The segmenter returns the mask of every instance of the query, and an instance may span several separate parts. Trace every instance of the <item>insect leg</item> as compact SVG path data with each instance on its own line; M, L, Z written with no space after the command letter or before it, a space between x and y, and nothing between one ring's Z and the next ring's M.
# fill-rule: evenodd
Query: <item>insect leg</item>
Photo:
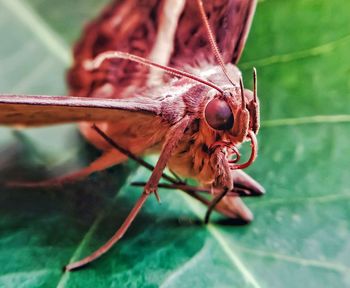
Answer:
M190 121L190 117L186 117L176 124L168 131L164 145L160 156L151 175L144 188L145 193L156 193L158 188L158 184L162 176L167 163L178 143L184 134L185 130L188 126Z
M227 217L235 220L237 224L245 224L251 222L253 218L253 216L249 209L244 204L240 197L236 196L232 196L232 191L227 192L225 191L215 197L214 200L210 201L202 196L195 192L191 192L183 190L188 194L196 199L208 207L205 217L205 223L207 224L209 220L211 212L214 210L223 215Z
M238 198L233 196L255 196L259 193L253 193L249 190L254 188L257 192L261 186L242 171L243 176L239 174L238 170L232 171L235 175L239 175L235 179L240 180L234 190L227 193L228 197L224 197L223 202L235 202L235 208L234 210L232 204L228 205L224 205L218 204L213 207L216 211L230 218L236 218L242 214L241 218L247 219L250 213L242 213L249 208L244 208L244 204L239 200L234 200L226 201L226 198ZM207 199L198 193L211 193L211 189L192 186L181 183L177 180L163 173L162 178L172 183L173 184L158 184L157 187L172 189L179 189L199 201L206 206L210 206L211 202ZM108 136L96 126L92 127L113 147L149 170L153 171L155 167L121 146ZM133 183L137 186L145 186L147 183ZM237 211L244 211L241 213L237 213ZM249 186L248 183L254 183ZM245 174L246 178L243 178Z
M126 160L128 158L120 152L113 150L108 150L98 158L90 164L90 165L70 174L42 181L34 182L10 182L6 183L6 187L25 187L29 188L44 187L48 187L61 185L79 180L84 178L95 172L101 171L118 164Z
M221 192L221 190L217 189L214 188L214 192L212 189L204 187L187 185L182 182L179 182L170 184L164 183L159 183L158 186L160 188L181 190L188 193L197 193L214 194L212 193L217 194ZM261 194L256 193L252 193L248 188L242 185L235 185L235 188L227 193L227 196L234 197L241 197L260 196ZM134 182L130 184L134 186L138 186L142 187L146 185L146 183L144 182Z
M208 208L205 218L205 223L207 223L213 210L223 209L228 213L224 213L232 218L241 218L244 222L249 222L252 220L253 216L249 209L245 205L242 200L238 197L228 197L230 192L224 190L213 199ZM243 171L239 170L232 170L232 176L234 185L233 192L235 192L242 197L244 192L244 196L261 196L265 193L265 189L256 181Z
M198 200L204 204L209 206L210 202L196 192L205 192L210 193L211 191L209 189L192 186L183 183L183 181L179 181L179 177L173 178L164 173L163 172L162 178L172 183L171 185L163 184L158 184L158 187L173 189L179 189ZM93 129L113 147L117 150L138 163L142 166L151 171L155 170L155 167L134 154L125 148L121 146L112 139L101 130L95 125L93 125ZM144 186L147 184L144 182L140 183L136 182L131 185L140 186Z
M64 270L69 271L74 270L82 267L92 262L101 256L109 250L118 240L122 238L125 233L137 215L150 194L143 193L138 200L121 226L108 242L107 242L101 247L93 253L79 261L66 265Z
M172 189L177 189L182 191L199 201L203 204L209 207L205 217L205 221L208 222L211 214L213 210L225 216L236 220L238 224L245 224L251 222L253 215L240 198L240 197L259 196L264 195L259 192L252 193L252 191L247 189L252 189L251 187L244 186L240 184L235 185L234 189L225 193L219 193L215 199L211 201L204 197L198 193L204 193L209 194L211 193L210 189L193 186L186 185L182 184L166 184L162 183L157 186L161 188ZM143 186L147 183L136 182L132 185L139 186ZM250 178L251 178L247 175L246 176ZM255 185L254 189L256 189Z
M121 153L138 163L142 166L151 171L153 171L155 167L133 153L127 149L119 145L116 141L112 139L102 131L99 127L94 124L92 127L100 136L114 148ZM163 173L162 176L164 179L169 181L173 183L177 183L177 180Z
M165 174L163 172L170 157L172 152L181 138L189 122L189 118L187 117L172 127L168 133L166 137L165 143L160 156L157 163L155 167L154 167L142 159L136 156L132 153L126 149L120 146L95 125L92 126L93 129L113 147L122 153L136 161L152 171L152 175L144 187L144 191L150 193L154 193L159 203L160 199L158 193L157 188L159 181L162 177L173 182L172 178ZM174 135L171 134L174 133Z
M159 188L172 189L178 189L192 197L208 207L212 206L211 210L215 209L214 210L219 213L229 218L233 219L235 224L240 225L249 223L252 219L252 214L239 197L260 196L259 194L254 194L250 192L247 188L240 188L236 187L232 190L227 193L225 197L220 201L216 201L215 205L207 198L200 195L200 193L211 194L211 189L183 184L169 184L161 183L157 185ZM143 186L146 184L143 182L136 182L131 185L139 186ZM218 193L222 191L217 191ZM207 216L209 220L209 216Z
M252 151L251 155L249 159L246 163L242 164L229 164L229 168L230 172L225 172L230 176L224 185L216 187L214 183L214 188L220 188L222 189L218 194L217 192L215 196L208 207L205 217L204 222L208 223L211 214L213 210L217 207L222 207L229 211L232 216L230 218L240 219L245 222L249 222L253 219L253 215L240 199L239 197L231 197L231 200L227 195L231 189L232 190L237 193L247 193L245 196L257 194L261 194L264 192L262 186L260 190L260 185L252 181L250 182L257 185L253 186L257 189L253 189L251 194L247 186L248 185L241 185L237 187L239 189L236 189L234 175L236 178L241 178L241 183L244 184L245 182L250 183L248 180L252 180L248 176L244 177L246 175L232 172L232 169L237 170L245 167L251 163L256 156L257 152L257 148L255 134L251 131L249 131L249 136L251 133L251 139ZM250 188L254 185L249 186Z
M164 146L163 146L161 154L151 175L151 176L145 186L142 194L131 211L122 225L112 237L111 239L106 242L103 246L90 255L77 262L69 264L64 269L68 271L80 268L92 262L108 251L116 242L118 242L125 233L141 209L143 205L147 199L152 193L156 193L158 184L162 176L163 172L170 157L173 151L176 147L179 141L182 137L187 126L188 126L190 119L186 117L171 128L167 134Z
M209 203L207 211L205 215L204 221L206 225L207 224L208 224L210 216L212 212L220 201L226 196L229 191L228 189L224 189L221 193L214 197L214 199Z

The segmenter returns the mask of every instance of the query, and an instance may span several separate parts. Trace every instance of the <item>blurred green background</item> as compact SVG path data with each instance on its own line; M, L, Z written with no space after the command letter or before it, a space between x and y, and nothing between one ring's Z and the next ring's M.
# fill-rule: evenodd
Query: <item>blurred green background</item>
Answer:
M266 187L268 193L263 198L246 201L255 214L255 221L249 226L236 227L216 222L204 227L201 221L205 211L203 207L179 192L161 191L162 205L151 199L123 240L104 257L86 269L73 273L62 273L62 265L88 254L107 240L123 220L141 190L129 186L130 181L147 179L149 172L130 163L93 175L85 181L55 189L0 189L0 287L276 287L350 287L350 164L350 22L349 18L350 2L345 0L267 0L259 2L251 33L240 65L248 85L253 65L258 68L263 127L259 135L261 155L248 172ZM70 48L79 35L83 24L100 10L107 1L95 0L0 0L0 91L4 93L65 94L64 72L70 62ZM35 129L19 133L6 128L0 128L0 181L19 179L38 179L60 174L85 164L96 156L97 152L83 142L73 125Z

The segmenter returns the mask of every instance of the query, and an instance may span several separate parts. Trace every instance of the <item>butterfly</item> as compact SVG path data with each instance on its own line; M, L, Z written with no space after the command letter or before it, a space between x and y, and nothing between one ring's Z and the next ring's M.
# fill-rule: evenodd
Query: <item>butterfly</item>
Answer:
M61 177L37 183L21 183L25 186L42 186L78 180L123 162L131 158L153 171L147 183L137 183L145 187L143 192L123 224L111 239L94 253L79 261L66 266L66 270L73 270L90 263L110 249L124 234L150 195L155 195L159 200L158 187L178 188L208 206L206 223L213 209L229 217L249 222L254 217L239 196L255 196L264 194L264 187L242 171L256 159L258 146L256 135L259 130L260 119L256 69L253 69L253 91L244 88L241 72L236 65L242 53L251 24L256 6L256 0L217 0L213 1L189 0L143 0L113 1L99 16L85 27L83 35L74 48L74 62L67 75L70 96L18 95L0 95L0 124L34 126L73 122L78 122L80 131L86 140L102 151L102 155L85 168ZM239 146L246 141L251 142L251 152L248 160L241 164ZM141 156L155 152L161 154L154 167L143 160ZM194 178L199 183L198 187L188 185L178 175L184 178ZM166 166L172 171L173 177L163 173ZM159 183L162 177L169 183ZM201 193L208 193L210 198L204 197Z

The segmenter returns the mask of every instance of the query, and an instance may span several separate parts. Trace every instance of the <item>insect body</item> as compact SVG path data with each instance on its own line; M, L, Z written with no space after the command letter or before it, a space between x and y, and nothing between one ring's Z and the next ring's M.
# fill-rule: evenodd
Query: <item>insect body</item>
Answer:
M48 180L37 185L46 185L75 180L125 161L129 156L153 171L149 181L145 183L144 191L122 226L110 240L96 252L82 260L68 265L66 269L71 270L89 263L104 253L122 237L148 197L154 193L158 198L157 189L161 177L171 182L162 186L169 188L179 188L208 206L207 221L213 208L227 216L249 222L253 215L238 197L264 194L264 189L241 170L253 162L257 154L257 144L256 135L259 129L259 104L257 96L257 81L254 69L254 91L244 89L241 73L236 65L245 43L256 4L255 0L224 0L208 1L203 5L202 0L166 0L128 1L124 0L111 3L97 19L87 25L82 38L75 47L73 66L67 74L71 97L60 97L5 95L0 96L0 123L36 125L78 121L81 132L88 141L103 151L102 156L83 169L58 179ZM162 173L166 166L180 176L194 178L199 182L200 187L192 187ZM251 141L251 153L247 162L240 164L239 145L246 141ZM160 158L153 168L138 157L150 152L160 152ZM212 192L212 202L200 195L201 192Z

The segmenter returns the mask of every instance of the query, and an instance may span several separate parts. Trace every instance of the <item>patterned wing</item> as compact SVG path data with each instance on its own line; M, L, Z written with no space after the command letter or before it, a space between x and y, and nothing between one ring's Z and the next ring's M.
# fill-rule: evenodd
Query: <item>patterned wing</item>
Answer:
M125 98L132 97L136 91L148 89L154 84L152 74L159 75L156 71L129 61L121 60L105 61L98 71L87 71L84 67L84 61L94 59L99 53L112 50L126 52L150 59L160 64L174 66L185 71L189 66L198 67L202 61L216 63L210 47L204 26L201 20L196 0L116 0L111 3L97 18L86 26L82 37L75 47L74 54L74 64L68 74L68 81L70 89L70 94L82 97ZM204 6L219 47L226 63L238 61L247 38L252 18L255 10L256 0L215 0L211 1L204 1ZM158 87L164 82L157 82Z
M151 59L159 63L167 64L167 57L164 61L160 61L161 55L154 51L154 47L167 43L163 36L168 34L163 31L170 29L176 30L177 21L170 17L164 17L165 10L169 8L169 3L174 7L173 12L177 10L178 15L182 11L185 0L145 0L141 1L137 0L116 0L106 7L102 13L94 20L87 25L81 38L75 47L74 52L74 64L68 73L68 82L70 89L70 94L82 97L125 98L132 97L133 93L140 89L144 89L148 87L148 68L129 61L121 60L105 61L102 65L99 71L86 71L83 66L85 60L90 60L94 58L102 52L109 51L117 51L128 52L135 55Z
M257 0L215 0L213 1L203 1L208 19L219 48L225 62L235 64L238 62L246 42L255 10ZM203 60L207 62L215 63L214 56L210 48L206 31L201 19L196 1L192 0L186 2L185 10L180 19L177 30L174 52L171 59L171 63L179 68L182 65L199 66Z

